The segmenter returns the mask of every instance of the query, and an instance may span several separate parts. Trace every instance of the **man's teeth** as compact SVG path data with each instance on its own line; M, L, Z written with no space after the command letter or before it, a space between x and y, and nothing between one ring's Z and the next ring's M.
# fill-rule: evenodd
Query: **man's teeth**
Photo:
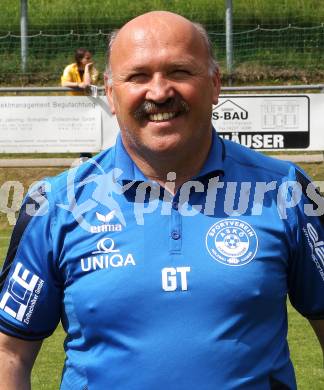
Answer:
M157 121L168 120L174 118L176 115L176 113L172 112L174 113L167 112L169 113L163 113L151 114L149 115L149 119L152 121Z

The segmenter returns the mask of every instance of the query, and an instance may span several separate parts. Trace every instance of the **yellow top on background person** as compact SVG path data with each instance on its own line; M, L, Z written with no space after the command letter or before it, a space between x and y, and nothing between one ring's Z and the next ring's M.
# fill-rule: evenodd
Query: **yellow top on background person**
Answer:
M84 48L78 48L75 52L75 63L66 66L61 77L61 85L64 87L70 87L76 89L68 94L75 95L86 95L90 85L97 83L99 73L95 67L92 58L92 53L88 50Z

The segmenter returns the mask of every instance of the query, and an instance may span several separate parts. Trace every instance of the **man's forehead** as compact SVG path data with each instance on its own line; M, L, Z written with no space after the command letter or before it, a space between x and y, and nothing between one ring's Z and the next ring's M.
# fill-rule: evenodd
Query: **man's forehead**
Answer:
M153 11L141 15L131 20L127 23L120 29L120 33L124 32L128 33L130 31L134 29L140 29L142 28L151 30L160 26L163 28L181 26L186 27L192 27L193 23L187 19L177 14L169 12L163 11Z
M124 73L133 72L138 72L151 70L160 71L170 71L181 68L191 69L201 67L200 61L204 58L204 53L201 48L196 50L189 40L185 41L180 39L178 43L175 39L169 41L167 38L161 39L159 37L139 38L128 42L115 48L115 52L111 54L110 62L111 66L118 72Z
M167 45L170 38L174 42L178 39L180 43L182 40L198 38L198 33L192 22L178 15L168 12L150 12L132 20L122 27L117 34L112 47L112 51L117 47L119 48L124 46L128 46L132 44L142 45L151 40L155 40L162 44L163 42Z

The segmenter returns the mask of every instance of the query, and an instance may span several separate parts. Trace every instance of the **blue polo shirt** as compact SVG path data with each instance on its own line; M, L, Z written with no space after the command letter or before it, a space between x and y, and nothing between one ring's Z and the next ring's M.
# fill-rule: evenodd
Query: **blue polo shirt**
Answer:
M172 389L176 390L219 389L265 390L270 389L297 389L288 350L286 300L288 294L296 310L309 319L324 319L324 235L321 199L304 174L293 164L269 158L232 142L222 140L214 133L209 155L199 175L185 183L173 197L156 183L149 181L132 161L118 138L115 146L78 167L43 182L26 197L13 233L8 253L0 279L0 331L25 340L37 340L49 336L61 320L67 334L65 342L66 359L60 389L131 390ZM175 175L171 172L167 178L172 184Z

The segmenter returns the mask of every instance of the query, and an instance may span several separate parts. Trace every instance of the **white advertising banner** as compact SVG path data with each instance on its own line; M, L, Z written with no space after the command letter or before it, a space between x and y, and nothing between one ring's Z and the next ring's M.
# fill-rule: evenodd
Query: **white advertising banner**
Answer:
M39 97L26 96L24 97L0 97L0 153L15 153L42 152L46 153L69 152L97 152L113 145L119 129L116 117L112 115L108 107L106 97L70 96L63 96ZM308 150L320 151L324 150L324 125L322 120L324 109L324 94L320 94L240 95L222 95L217 105L213 107L212 118L212 123L222 137L255 149L266 150Z
M252 96L248 95L234 96L221 97L218 105L213 108L212 120L215 127L223 138L235 141L251 148L258 149L307 149L310 145L310 97L306 95L258 95Z
M83 97L57 96L44 97L40 96L34 97L28 96L22 97L0 97L0 153L18 153L41 152L49 153L58 152L94 152L100 150L102 142L101 129L101 109L94 98Z

